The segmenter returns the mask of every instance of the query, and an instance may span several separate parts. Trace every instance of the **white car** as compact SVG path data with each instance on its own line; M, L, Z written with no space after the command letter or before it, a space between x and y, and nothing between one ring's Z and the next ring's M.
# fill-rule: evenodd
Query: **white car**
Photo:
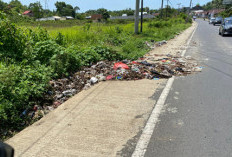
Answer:
M211 17L209 21L209 24L211 24L217 19L215 17Z

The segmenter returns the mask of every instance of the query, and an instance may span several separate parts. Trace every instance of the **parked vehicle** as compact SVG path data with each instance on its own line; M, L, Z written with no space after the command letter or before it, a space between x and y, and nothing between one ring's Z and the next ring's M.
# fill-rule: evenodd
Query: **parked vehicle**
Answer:
M209 24L212 24L214 20L215 22L216 18L215 17L211 17L209 21Z
M215 17L217 18L213 21L212 22L212 23L215 27L216 24L222 24L223 18L221 17Z
M228 18L225 18L221 25L219 29L219 35L222 35L223 36L227 34L232 34L232 17Z

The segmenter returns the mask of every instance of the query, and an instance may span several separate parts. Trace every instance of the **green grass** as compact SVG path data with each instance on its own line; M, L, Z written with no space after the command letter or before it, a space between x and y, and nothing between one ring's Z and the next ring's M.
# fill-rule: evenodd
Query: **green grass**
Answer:
M87 47L92 46L101 45L113 48L116 51L124 56L129 59L136 59L136 57L140 57L144 55L144 54L150 50L145 46L144 41L156 40L154 41L168 40L174 37L178 33L189 27L192 24L188 23L187 24L182 20L171 20L163 22L169 24L162 27L151 26L152 22L145 22L144 25L143 33L134 36L134 23L124 24L115 24L117 25L109 24L95 23L89 24L89 23L81 26L63 27L57 28L59 27L48 27L47 29L50 35L54 38L60 33L64 36L65 42L65 46L68 47L72 45L80 47Z

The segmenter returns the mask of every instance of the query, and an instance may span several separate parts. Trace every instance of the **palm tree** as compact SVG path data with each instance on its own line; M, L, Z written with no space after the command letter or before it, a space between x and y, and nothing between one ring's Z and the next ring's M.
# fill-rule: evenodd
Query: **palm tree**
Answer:
M80 9L77 5L75 8L74 6L74 10L77 14L78 10L80 10Z

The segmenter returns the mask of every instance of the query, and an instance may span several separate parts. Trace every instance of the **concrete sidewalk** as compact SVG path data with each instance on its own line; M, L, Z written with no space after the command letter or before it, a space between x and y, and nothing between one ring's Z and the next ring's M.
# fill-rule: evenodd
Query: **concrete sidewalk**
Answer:
M149 114L155 103L152 97L158 85L162 80L157 81L151 80L141 80L139 81L112 81L100 83L89 90L81 92L63 104L57 109L50 113L39 121L34 124L7 141L7 143L13 146L16 151L16 156L30 157L35 156L41 157L48 156L50 157L55 156L99 156L116 156L129 139L133 138L142 128Z

